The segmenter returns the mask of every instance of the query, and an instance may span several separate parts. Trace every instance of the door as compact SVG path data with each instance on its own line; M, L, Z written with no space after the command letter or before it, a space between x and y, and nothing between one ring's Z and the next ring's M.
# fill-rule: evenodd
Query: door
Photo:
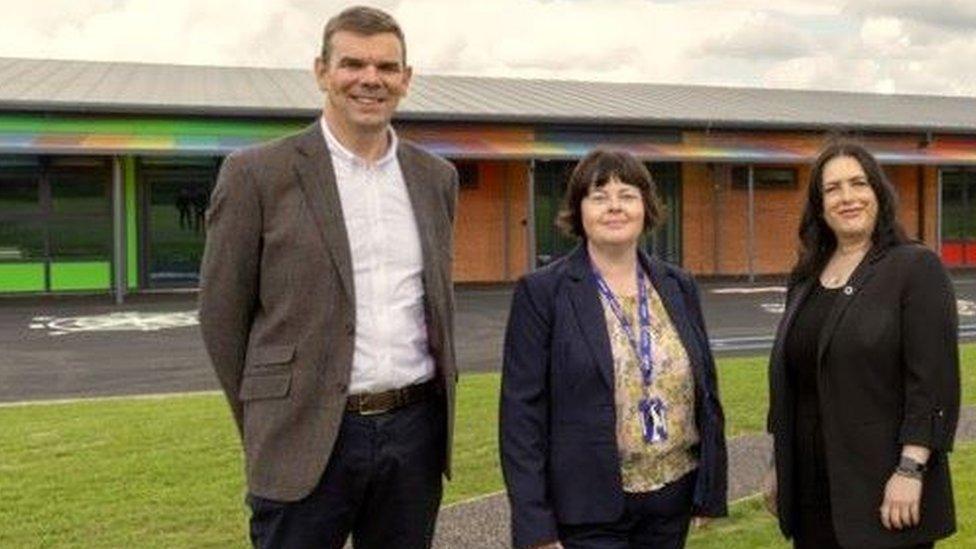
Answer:
M976 169L947 169L942 171L941 222L942 247L941 253L944 263L951 267L976 267Z
M205 226L204 219L210 195L216 180L218 160L214 158L167 158L141 159L139 166L139 174L144 192L143 256L143 284L151 288L180 287L193 287L199 285L199 271L205 240Z

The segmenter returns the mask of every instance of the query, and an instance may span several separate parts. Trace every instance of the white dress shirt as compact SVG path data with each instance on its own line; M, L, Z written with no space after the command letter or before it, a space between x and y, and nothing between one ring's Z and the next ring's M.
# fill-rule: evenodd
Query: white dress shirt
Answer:
M390 144L385 155L372 164L352 153L337 140L323 116L320 121L333 164L351 255L355 297L356 327L355 344L349 393L356 394L379 392L423 382L434 377L434 362L429 352L424 304L423 263L420 239L413 211L396 153L398 140L393 128L389 128Z

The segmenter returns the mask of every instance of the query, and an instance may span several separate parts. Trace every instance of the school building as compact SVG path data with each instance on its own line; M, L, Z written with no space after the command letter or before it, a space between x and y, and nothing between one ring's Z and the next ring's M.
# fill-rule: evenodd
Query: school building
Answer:
M976 98L896 95L651 84L507 79L419 74L394 121L399 134L456 163L462 180L455 238L455 280L462 283L506 283L566 252L573 244L552 225L571 168L593 146L610 146L629 150L648 164L669 210L667 224L645 242L648 249L700 276L751 276L786 273L795 257L796 233L810 163L828 132L853 132L876 153L900 195L900 216L910 234L938 251L949 268L976 268ZM85 291L124 293L195 285L205 237L203 215L223 157L231 152L302 129L318 117L323 101L309 70L164 65L0 58L0 293Z

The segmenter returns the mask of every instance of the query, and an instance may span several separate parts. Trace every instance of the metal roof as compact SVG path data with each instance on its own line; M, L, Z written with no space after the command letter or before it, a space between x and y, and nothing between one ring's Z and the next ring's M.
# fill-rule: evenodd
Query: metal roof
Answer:
M976 132L976 98L681 85L520 79L416 74L410 93L397 113L400 120L512 122L559 124L633 125L646 127L826 129L835 128L877 131ZM321 109L322 99L310 70L0 58L0 111L29 111L280 117L312 117Z

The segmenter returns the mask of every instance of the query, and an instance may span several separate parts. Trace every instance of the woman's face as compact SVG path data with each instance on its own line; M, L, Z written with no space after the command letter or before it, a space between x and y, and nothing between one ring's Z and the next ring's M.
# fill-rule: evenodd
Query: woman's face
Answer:
M824 166L822 180L823 210L824 221L832 230L839 241L849 241L870 238L876 224L878 212L878 203L876 195L861 165L855 158L848 156L838 156L828 161Z
M582 225L588 241L597 246L618 246L626 244L636 246L644 225L644 206L640 188L624 183L614 176L601 187L592 186L581 202Z

